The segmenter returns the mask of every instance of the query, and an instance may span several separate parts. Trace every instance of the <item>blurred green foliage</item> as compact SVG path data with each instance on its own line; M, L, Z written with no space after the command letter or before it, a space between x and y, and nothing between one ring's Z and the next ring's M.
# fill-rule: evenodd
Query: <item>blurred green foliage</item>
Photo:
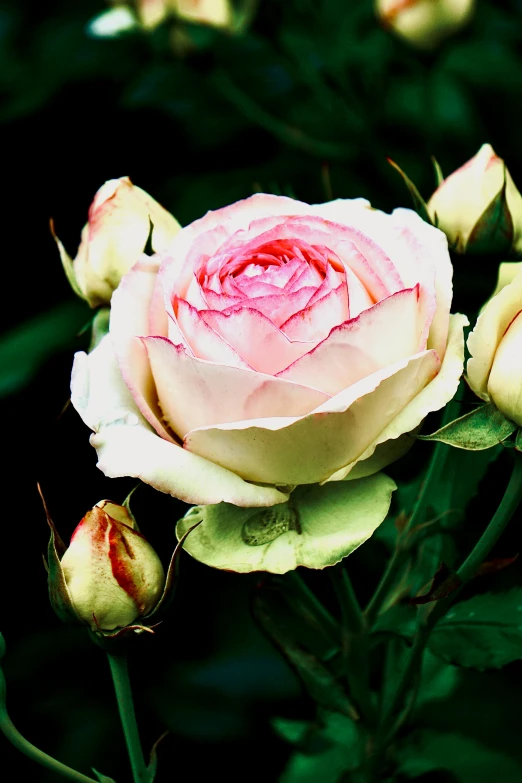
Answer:
M38 6L28 0L4 0L0 6L0 138L3 154L3 293L0 314L0 383L4 482L0 625L8 643L7 670L11 716L28 738L87 773L91 765L120 781L127 766L104 657L77 631L61 627L48 606L41 556L48 535L34 484L40 479L55 521L66 538L88 508L106 495L120 503L134 484L129 480L106 480L96 468L86 429L71 409L60 415L67 398L72 351L87 347L88 335L76 336L91 315L70 293L47 225L51 215L65 244L73 255L90 201L103 180L128 174L184 223L261 189L314 202L336 197L366 197L383 210L411 203L406 187L385 157L394 159L428 198L436 183L430 156L434 155L447 175L489 140L522 187L520 131L522 124L522 0L479 0L472 24L432 54L418 54L377 26L370 0L262 0L250 30L240 37L187 24L184 30L191 44L175 54L168 24L148 36L133 32L114 40L96 40L86 32L89 21L103 9L102 0L52 0ZM212 571L185 557L172 618L150 639L139 639L132 668L146 748L167 728L171 731L160 747L158 783L191 775L194 780L225 775L229 782L279 780L290 754L282 735L300 745L302 726L315 726L316 751L336 765L345 747L341 716L327 713L319 723L293 672L250 619L249 599L257 578ZM431 674L423 686L414 725L395 754L403 779L508 782L520 779L520 661L483 675L430 657ZM505 454L496 461L474 464L471 455L463 471L474 496L476 469L486 490L479 500L462 499L463 482L456 485L455 504L466 507L472 527L449 526L459 542L467 546L484 526L505 485ZM143 487L137 494L134 510L152 542L167 560L174 541L174 521L184 513L183 505ZM480 259L456 258L456 307L474 311L492 290L496 272ZM350 558L350 570L363 601L378 579L388 552L386 528ZM332 777L325 764L300 749L282 778L286 783ZM521 566L516 564L468 589L467 602L481 600L481 591L494 588L496 599L520 582ZM429 444L419 444L414 459L408 457L392 469L396 478L414 490ZM3 758L18 770L17 777L50 783L56 780L2 744ZM324 573L306 576L334 613L338 611ZM440 541L420 552L426 582L441 554ZM519 537L509 530L497 547L503 557L519 551ZM518 645L519 625L498 631L508 604L498 614L495 633L507 633L509 645ZM463 645L477 646L467 628Z

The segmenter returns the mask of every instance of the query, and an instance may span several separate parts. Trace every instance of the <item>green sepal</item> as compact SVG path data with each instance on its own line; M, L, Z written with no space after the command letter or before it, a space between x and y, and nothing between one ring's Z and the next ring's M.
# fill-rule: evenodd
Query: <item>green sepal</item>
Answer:
M157 749L159 745L162 741L169 733L169 731L164 731L160 736L154 743L151 749L148 766L147 767L147 783L153 783L155 779L157 770L158 762Z
M50 223L50 229L52 236L55 241L58 248L63 268L67 279L74 293L80 298L85 301L87 301L87 297L82 292L77 282L74 270L73 262L62 243L56 234L54 228L54 222L51 218Z
M485 255L508 255L512 250L514 235L514 229L513 220L508 206L506 193L507 183L507 172L504 165L504 182L499 192L492 200L475 225L468 239L465 250L466 253Z
M410 178L405 173L392 159L387 158L389 164L399 173L406 185L412 198L415 210L421 218L430 224L433 224L429 214L426 203L420 194L417 188Z
M113 778L106 776L99 772L93 767L91 767L92 771L96 777L99 782L100 783L116 783Z
M48 545L47 554L47 563L49 598L53 609L60 619L64 622L73 622L77 623L81 622L77 615L70 597L62 567L60 562L66 548L56 529L48 510L39 486L38 487L46 515L47 520L51 533Z
M88 353L92 352L106 335L109 333L110 307L102 307L97 311L92 320L91 327L91 338Z
M522 452L522 427L517 430L515 441L515 449L520 452Z
M170 605L173 599L178 579L180 558L184 543L192 531L200 525L202 521L198 521L187 530L177 543L171 558L166 577L163 592L158 602L153 609L148 615L143 616L144 621L153 618L158 619L163 615Z
M475 451L487 449L498 445L507 439L517 429L517 425L506 417L491 403L487 403L476 408L468 414L458 418L431 434L417 437L422 440L442 442L457 448Z
M431 156L431 160L434 168L435 173L436 185L438 188L444 180L444 176L441 168L438 162L434 156Z
M223 503L192 507L176 526L178 539L197 521L204 521L186 543L185 549L193 557L209 566L242 573L261 571L283 574L300 566L317 569L333 565L351 553L371 536L386 517L396 483L382 472L367 477L346 481L333 481L320 485L302 485L295 489L287 502L264 508L246 508Z

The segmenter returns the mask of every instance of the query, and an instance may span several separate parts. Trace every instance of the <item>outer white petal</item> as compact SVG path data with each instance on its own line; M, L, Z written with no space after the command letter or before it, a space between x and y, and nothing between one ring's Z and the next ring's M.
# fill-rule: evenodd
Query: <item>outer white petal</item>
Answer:
M463 329L468 323L467 316L460 314L453 314L450 319L450 329L447 350L438 375L420 392L382 432L379 436L356 461L330 478L338 480L345 477L354 478L365 476L382 469L405 453L414 439L407 433L414 433L428 414L441 409L455 396L462 375L464 358L464 340Z
M110 336L106 336L91 354L78 353L75 358L71 386L72 403L85 422L95 433L90 439L98 454L98 467L109 477L131 476L136 477L162 491L190 503L213 503L226 502L241 506L268 506L286 501L289 496L273 487L264 487L248 483L233 473L158 436L142 416L121 376L110 341Z

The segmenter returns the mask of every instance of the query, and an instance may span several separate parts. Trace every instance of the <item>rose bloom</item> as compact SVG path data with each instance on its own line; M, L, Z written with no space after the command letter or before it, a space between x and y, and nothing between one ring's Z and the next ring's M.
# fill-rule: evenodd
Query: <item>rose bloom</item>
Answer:
M370 208L366 201L339 200L312 206L286 197L258 194L205 216L179 231L164 254L141 258L123 278L112 299L110 332L91 354L77 353L72 375L72 402L90 428L102 471L109 477L132 476L190 503L215 504L223 501L240 506L268 506L286 501L295 486L371 475L396 458L413 442L407 434L418 427L428 413L444 406L455 394L463 368L463 315L450 316L452 270L445 235L409 210L397 209L391 216Z
M468 346L471 356L467 363L467 378L470 386L477 395L487 402L492 402L509 419L522 427L522 263L501 265L499 273L499 282L495 294L488 302L481 312L474 329L468 337Z

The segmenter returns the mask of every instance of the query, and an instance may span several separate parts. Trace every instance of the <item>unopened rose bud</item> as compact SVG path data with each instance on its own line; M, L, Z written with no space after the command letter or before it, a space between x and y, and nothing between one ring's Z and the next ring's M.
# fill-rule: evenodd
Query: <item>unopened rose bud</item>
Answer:
M56 536L54 532L51 540L49 563L49 587L52 605L62 619L72 619L86 624L93 631L107 631L128 626L148 615L154 610L163 595L165 586L165 573L158 556L151 546L135 528L135 523L125 507L103 500L86 514L73 533L70 544L61 557L56 546Z
M476 155L442 182L430 199L427 206L430 216L439 228L445 232L453 249L460 253L490 253L507 254L513 251L517 254L522 252L522 198L505 166L504 161L496 155L490 144L484 144Z
M412 45L420 49L433 49L446 38L456 32L468 22L472 15L476 0L376 0L376 10L377 16L383 25Z
M471 357L467 364L467 379L472 390L486 402L493 402L500 412L522 428L522 270L519 265L514 265L516 273L510 281L505 277L505 283L483 308L475 326L468 338L468 347Z
M59 239L55 236L66 273L73 289L93 307L108 304L123 275L129 271L143 253L150 237L152 249L156 252L164 248L181 228L175 218L142 189L133 185L128 176L107 181L97 192L89 210L88 221L82 230L81 241L75 260L71 259Z
M232 7L230 0L138 0L137 7L139 17L144 27L151 29L157 26L168 17L176 17L182 20L217 27L226 28L231 26L233 18Z

